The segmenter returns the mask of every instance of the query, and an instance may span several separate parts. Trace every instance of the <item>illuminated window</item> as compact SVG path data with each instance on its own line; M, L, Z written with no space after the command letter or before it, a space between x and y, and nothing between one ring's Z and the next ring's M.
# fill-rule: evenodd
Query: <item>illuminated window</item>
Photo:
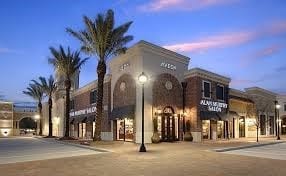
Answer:
M202 84L203 91L202 89L203 94L203 98L211 98L211 83L207 81L203 81L203 86Z
M217 85L216 90L216 96L218 100L224 100L224 86L222 85Z

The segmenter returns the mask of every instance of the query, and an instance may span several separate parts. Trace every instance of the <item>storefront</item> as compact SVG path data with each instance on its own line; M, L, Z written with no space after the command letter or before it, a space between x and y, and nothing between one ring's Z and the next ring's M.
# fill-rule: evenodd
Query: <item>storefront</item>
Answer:
M186 132L186 122L190 121L190 130L193 137L193 141L198 142L205 140L219 140L232 138L247 137L252 135L253 125L249 119L249 115L246 110L246 104L252 104L245 93L236 94L234 98L229 96L229 88L230 78L205 70L198 68L188 69L190 60L189 58L144 41L140 42L129 48L125 54L114 58L108 62L109 73L104 80L103 113L101 134L102 140L110 140L131 141L137 143L141 143L142 131L142 111L144 111L144 135L146 143L150 143L156 125L161 141L166 142L171 142L181 140ZM77 89L73 92L71 97L74 102L74 109L71 110L71 135L80 138L92 138L94 132L95 112L96 108L95 105L97 97L97 82L94 81L81 88ZM270 117L266 116L263 124L270 125L271 128L261 128L261 134L273 134L272 123L266 124ZM144 94L143 93L143 85L139 83L138 76L143 73L148 77L147 81L144 85ZM233 102L238 101L238 104L229 103L229 98L234 99ZM154 119L157 119L157 124L154 126ZM142 103L144 103L144 109L142 109ZM91 121L89 116L93 116ZM144 95L144 101L141 100Z

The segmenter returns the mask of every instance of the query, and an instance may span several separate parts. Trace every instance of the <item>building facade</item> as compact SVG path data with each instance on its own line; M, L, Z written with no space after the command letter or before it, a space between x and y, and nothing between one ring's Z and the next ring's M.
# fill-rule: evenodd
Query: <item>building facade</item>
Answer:
M281 121L278 121L280 126L280 134L285 135L286 135L286 95L279 95L281 96L277 96L277 99L278 103L280 106L278 113L279 119Z
M148 77L148 81L144 85L144 130L145 142L150 143L154 131L153 124L153 120L157 119L159 135L162 141L172 141L183 140L186 130L186 124L190 122L192 136L194 141L199 142L203 140L218 140L245 137L255 137L255 115L257 111L262 120L261 125L260 135L273 135L273 109L270 108L275 99L275 94L271 92L258 88L249 88L244 92L229 88L230 78L205 70L198 68L188 69L190 58L168 50L145 41L141 41L128 49L126 53L114 58L108 62L108 73L105 78L104 83L104 92L102 130L102 140L116 140L131 141L137 143L141 143L142 129L142 85L138 80L139 75L143 73ZM97 92L97 82L94 81L78 89L78 84L74 86L71 95L70 126L70 135L76 138L91 139L94 133ZM63 135L64 127L64 92L58 91L54 97L53 118L58 119L58 128L54 124L52 129L60 131L53 134ZM263 101L270 106L264 110L260 104L257 97L263 97ZM78 76L74 80L78 80ZM46 114L43 118L47 118Z
M13 104L12 102L0 101L0 137L5 137L12 136L13 134Z

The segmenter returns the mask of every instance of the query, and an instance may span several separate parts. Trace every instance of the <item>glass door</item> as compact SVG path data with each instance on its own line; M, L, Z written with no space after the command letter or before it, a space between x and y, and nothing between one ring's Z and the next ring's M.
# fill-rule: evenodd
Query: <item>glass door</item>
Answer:
M245 116L244 118L243 116L239 118L239 137L245 137Z

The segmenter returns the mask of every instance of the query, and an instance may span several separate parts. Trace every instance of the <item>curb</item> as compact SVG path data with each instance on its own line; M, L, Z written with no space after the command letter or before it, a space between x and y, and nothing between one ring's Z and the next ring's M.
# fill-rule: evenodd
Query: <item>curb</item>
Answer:
M81 148L88 149L100 152L113 152L105 149L100 148L96 148L89 146L78 144L67 142L63 141L55 140L57 142L65 145L69 145Z
M263 146L272 145L276 144L285 143L286 141L275 141L277 142L273 142L258 144L250 145L235 147L226 148L218 149L213 149L213 151L218 152L223 152L237 150L249 148L251 148Z
M60 143L64 145L68 145L77 147L91 150L101 152L105 152L105 153L109 152L113 152L105 149L100 148L96 148L89 146L78 144L68 142L62 141L57 140L57 139L50 138L48 139L53 139L51 140L59 143ZM49 138L35 137L35 138L46 141L50 141L49 140L45 140Z

